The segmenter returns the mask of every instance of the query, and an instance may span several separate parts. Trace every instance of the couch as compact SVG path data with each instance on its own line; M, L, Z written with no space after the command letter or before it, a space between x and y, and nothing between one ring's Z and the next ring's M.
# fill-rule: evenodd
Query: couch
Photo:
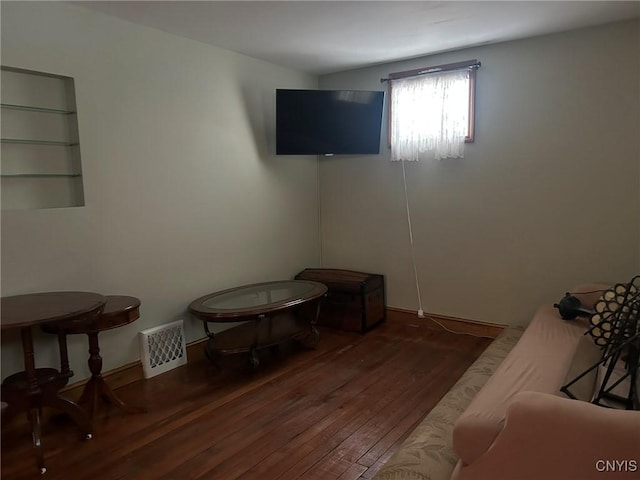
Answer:
M595 373L584 377L572 390L579 399L571 399L559 390L561 386L597 361L601 353L586 333L588 319L563 320L551 304L540 306L527 328L508 327L491 344L409 436L375 476L374 480L587 480L640 479L640 412L598 406L589 402L596 385ZM593 307L605 285L590 284L577 287L571 292L587 307Z

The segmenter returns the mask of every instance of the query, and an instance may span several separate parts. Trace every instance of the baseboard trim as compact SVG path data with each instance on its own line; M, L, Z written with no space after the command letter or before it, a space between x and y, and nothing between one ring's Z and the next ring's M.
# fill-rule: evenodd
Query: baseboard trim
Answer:
M419 318L415 311L393 307L386 307L386 322L400 322L408 324L422 322L428 322L429 326L440 330L444 329L457 333L495 338L507 325L497 324L430 313L426 313L424 318ZM103 373L102 375L113 390L145 378L142 363L138 360ZM188 362L196 362L204 359L204 351L203 344L207 341L207 337L190 342L186 346ZM67 397L74 400L79 398L88 379L85 379L66 386L60 391Z
M142 362L138 360L101 373L102 376L112 389L116 389L140 380L144 380L144 372ZM78 401L80 398L85 385L89 382L89 378L64 386L60 391L63 396L73 401ZM204 358L204 350L201 345L208 339L206 337L187 344L187 359L190 361L197 361ZM21 416L13 420L14 425L20 426L27 425L27 421L25 416ZM3 401L2 408L3 410L6 406Z
M208 339L208 337L205 337L191 342L186 346L187 350L187 356L188 362L193 362L200 361L206 358L204 351L204 345Z
M140 360L138 360L105 372L100 373L112 389L119 388L144 378L143 366ZM89 378L70 384L61 389L59 393L63 393L65 397L75 401L79 399L83 390L89 379Z
M137 381L144 379L144 372L142 362L138 360L102 373L102 376L112 389L116 389ZM186 345L188 361L196 361L204 358L204 350L201 345L208 339L206 337L201 339L193 341ZM89 380L88 378L63 387L60 391L64 396L73 400L79 400L84 387Z
M454 333L474 335L484 337L496 338L506 327L506 325L496 324L474 320L455 317L425 312L425 318L419 318L416 311L392 307L386 307L387 320L396 321L415 324L421 322L428 322L429 326L437 329L450 331Z

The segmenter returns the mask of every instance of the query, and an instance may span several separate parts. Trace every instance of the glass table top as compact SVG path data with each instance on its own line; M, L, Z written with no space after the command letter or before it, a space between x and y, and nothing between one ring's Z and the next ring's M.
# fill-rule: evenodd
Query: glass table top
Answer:
M275 310L310 300L322 296L327 290L326 286L317 282L297 280L269 282L238 287L207 295L198 299L191 303L190 310L198 313L221 314L229 314L247 312L259 313L263 311Z

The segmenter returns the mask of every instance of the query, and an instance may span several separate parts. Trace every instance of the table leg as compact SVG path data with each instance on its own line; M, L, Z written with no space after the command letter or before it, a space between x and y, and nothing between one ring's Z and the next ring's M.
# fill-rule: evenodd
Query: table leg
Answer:
M24 358L24 363L29 389L29 395L34 396L41 393L37 380L35 371L36 369L35 364L33 344L31 329L30 327L21 328L21 334Z
M36 370L35 364L32 333L30 327L21 328L21 335L24 358L24 363L29 389L27 402L31 402L34 397L40 396L41 393L36 376L35 370ZM41 473L46 473L46 468L44 462L44 457L41 439L40 410L41 406L35 407L30 404L27 413L28 419L32 433L32 440L36 454L37 465Z
M251 370L256 370L259 366L260 362L258 354L256 349L252 347L249 352L249 366Z
M47 401L46 405L59 410L69 415L81 430L86 439L92 439L92 428L90 420L78 406L77 404L70 400L62 397L57 396Z
M46 467L44 461L44 455L41 440L40 408L33 407L28 409L28 417L32 433L33 444L36 452L36 462L41 474L46 473Z
M249 366L252 371L254 371L258 368L260 363L259 356L257 351L259 343L259 335L261 323L267 317L263 314L259 314L254 323L254 337L253 344L249 350Z
M303 344L306 348L315 349L319 342L320 336L319 332L316 326L319 315L320 309L320 301L318 301L316 305L314 314L311 316L309 330L307 334L303 339Z
M133 406L125 404L112 390L101 375L102 363L102 359L100 352L98 338L98 332L89 332L87 334L89 341L89 350L90 356L88 361L88 365L92 375L86 385L80 398L79 403L89 403L89 417L93 418L97 409L98 398L102 398L106 401L111 403L123 411L128 414L137 413L143 413L147 411L144 407Z
M63 329L58 334L58 340L60 356L61 364L60 374L68 378L72 377L75 374L71 370L69 364L67 342L66 338L66 334Z

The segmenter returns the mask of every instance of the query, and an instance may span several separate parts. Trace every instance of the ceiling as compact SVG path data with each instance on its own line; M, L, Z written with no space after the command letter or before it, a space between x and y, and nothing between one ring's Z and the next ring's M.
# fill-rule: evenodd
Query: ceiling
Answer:
M89 8L139 24L220 47L294 69L319 75L472 46L518 39L628 19L640 16L640 1L419 1L238 1L101 1L77 2Z

